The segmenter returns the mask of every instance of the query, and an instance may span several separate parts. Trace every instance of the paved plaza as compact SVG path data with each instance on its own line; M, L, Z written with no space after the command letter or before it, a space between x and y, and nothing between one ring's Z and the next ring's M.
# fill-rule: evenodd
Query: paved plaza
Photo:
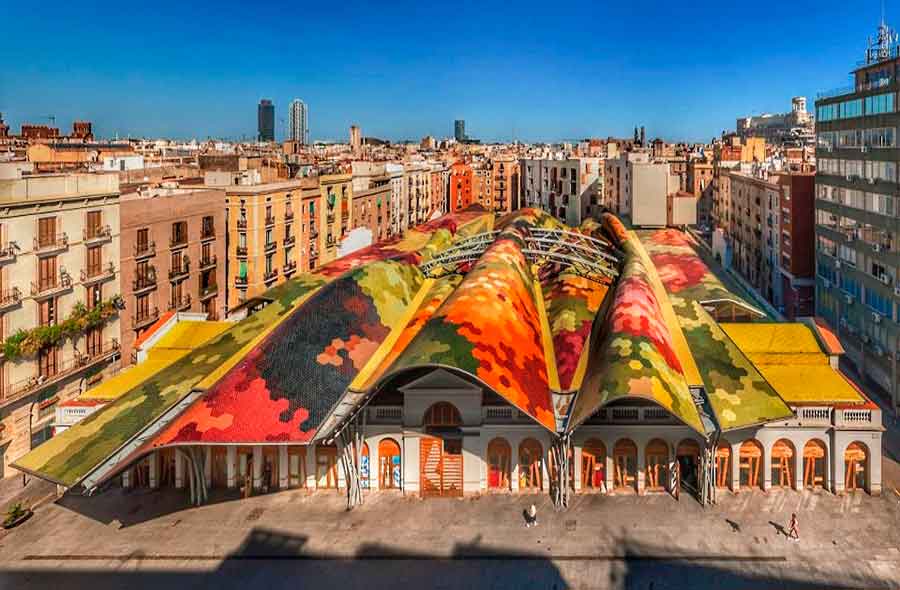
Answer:
M384 492L368 496L364 505L348 512L342 496L335 492L288 491L244 500L215 496L212 504L197 508L186 506L185 493L172 490L125 493L117 489L94 498L68 496L40 507L30 521L0 537L0 588L92 588L241 588L377 588L381 587L496 588L888 588L900 586L900 499L892 490L878 498L860 494L838 497L825 493L783 491L725 494L716 506L705 509L688 497L677 501L669 496L576 496L568 512L554 512L546 496L489 496L451 500L422 500ZM525 529L521 513L533 500L539 508L539 527ZM793 510L799 514L801 540L791 542L783 533Z

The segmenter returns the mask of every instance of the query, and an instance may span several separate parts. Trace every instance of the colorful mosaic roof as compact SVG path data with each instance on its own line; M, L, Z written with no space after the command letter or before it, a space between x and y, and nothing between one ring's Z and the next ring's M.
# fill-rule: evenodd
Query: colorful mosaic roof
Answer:
M679 320L681 328L702 376L709 402L723 431L791 417L793 413L782 398L722 329L716 321L704 308L703 303L712 300L732 300L747 305L720 277L713 273L698 253L691 239L683 232L675 230L659 230L638 233L668 294L668 298Z

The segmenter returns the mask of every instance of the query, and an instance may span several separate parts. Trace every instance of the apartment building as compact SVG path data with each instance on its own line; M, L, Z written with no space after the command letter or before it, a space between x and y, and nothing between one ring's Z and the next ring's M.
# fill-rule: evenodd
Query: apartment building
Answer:
M404 170L402 164L390 163L384 164L384 176L375 184L381 184L386 183L391 187L390 208L390 226L389 237L400 234L401 230L401 220L406 213L403 195L403 176Z
M301 188L310 183L319 188L315 178L268 183L241 185L224 187L229 240L227 259L227 309L231 309L293 275L303 263L301 256L302 248L295 247L300 231L295 216L301 205Z
M371 230L373 243L387 239L390 226L390 219L389 208L391 188L388 184L383 185L353 192L352 199L351 229L365 227Z
M402 198L406 208L406 215L401 221L401 229L405 230L420 224L427 220L430 212L432 187L430 166L423 162L404 163L403 196Z
M603 187L605 175L602 167L604 161L599 158L584 158L565 159L521 159L519 171L521 176L520 194L525 206L539 208L550 213L568 225L577 226L602 204Z
M431 163L431 217L435 214L442 215L449 211L449 202L448 198L449 180L450 172L448 167L443 163Z
M605 160L604 190L606 206L619 215L629 217L634 225L649 227L665 227L669 221L669 195L679 193L680 177L672 174L668 163L652 158L648 151L633 151L624 153L620 157Z
M489 197L493 210L502 213L509 213L519 208L519 190L520 186L519 169L519 162L512 156L500 156L491 160L491 173L492 179Z
M686 187L681 189L696 196L698 203L697 218L701 224L709 226L711 222L714 195L713 190L713 164L711 160L704 159L692 159L687 163L686 172Z
M79 394L89 385L102 379L120 357L119 334L120 255L119 186L117 174L69 174L29 176L0 180L0 333L5 343L5 354L0 363L0 476L12 475L7 465L51 436L56 405Z
M451 213L465 209L473 203L474 172L471 166L466 162L458 161L451 165L450 170L450 180L449 189L450 209Z
M895 407L900 408L897 364L900 359L900 327L898 269L900 258L898 200L900 152L897 142L897 129L900 119L897 109L897 92L900 87L900 51L892 29L882 24L875 39L870 41L863 64L852 72L852 85L820 94L816 104L817 161L816 190L816 235L817 245L816 313L826 319L837 332L848 356L861 372L892 393Z
M319 209L319 222L321 229L319 237L319 251L321 255L321 259L318 264L324 264L338 257L338 248L341 242L352 226L352 210L351 205L353 192L352 187L352 174L327 174L318 177L322 205Z
M121 317L123 362L133 362L133 343L167 311L204 313L210 321L225 318L226 250L225 190L221 189L151 188L122 195L120 208L122 291L125 306Z

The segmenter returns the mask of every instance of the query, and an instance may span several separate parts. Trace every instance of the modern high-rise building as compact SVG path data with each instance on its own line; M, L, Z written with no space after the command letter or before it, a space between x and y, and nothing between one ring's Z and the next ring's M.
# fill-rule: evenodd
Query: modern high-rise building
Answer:
M864 61L853 73L851 86L820 94L816 103L817 163L815 211L816 219L816 315L824 318L836 329L848 356L862 373L892 393L895 407L900 407L898 384L898 361L900 357L900 315L896 306L900 298L898 267L900 263L900 227L898 187L898 164L900 157L897 141L897 129L900 119L897 109L897 91L900 86L900 49L892 30L882 23L876 39L870 42Z
M265 99L261 99L258 108L258 141L274 141L275 137L274 105L271 100Z
M349 138L350 136L350 144L352 151L354 155L359 154L362 148L362 140L360 127L356 125L352 125L350 128Z
M457 141L462 142L466 140L467 138L465 130L465 120L455 120L454 125L454 136Z
M309 143L308 118L308 108L306 104L299 99L295 99L290 103L289 112L289 140L297 142L305 145Z

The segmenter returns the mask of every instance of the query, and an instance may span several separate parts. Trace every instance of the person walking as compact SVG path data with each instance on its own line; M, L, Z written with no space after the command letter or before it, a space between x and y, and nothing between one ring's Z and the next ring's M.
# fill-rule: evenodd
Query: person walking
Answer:
M792 513L790 522L789 526L788 537L793 540L799 540L799 525L796 513Z
M527 518L526 527L531 528L529 527L537 526L538 523L537 518L537 511L536 506L532 503L529 508L527 512Z

